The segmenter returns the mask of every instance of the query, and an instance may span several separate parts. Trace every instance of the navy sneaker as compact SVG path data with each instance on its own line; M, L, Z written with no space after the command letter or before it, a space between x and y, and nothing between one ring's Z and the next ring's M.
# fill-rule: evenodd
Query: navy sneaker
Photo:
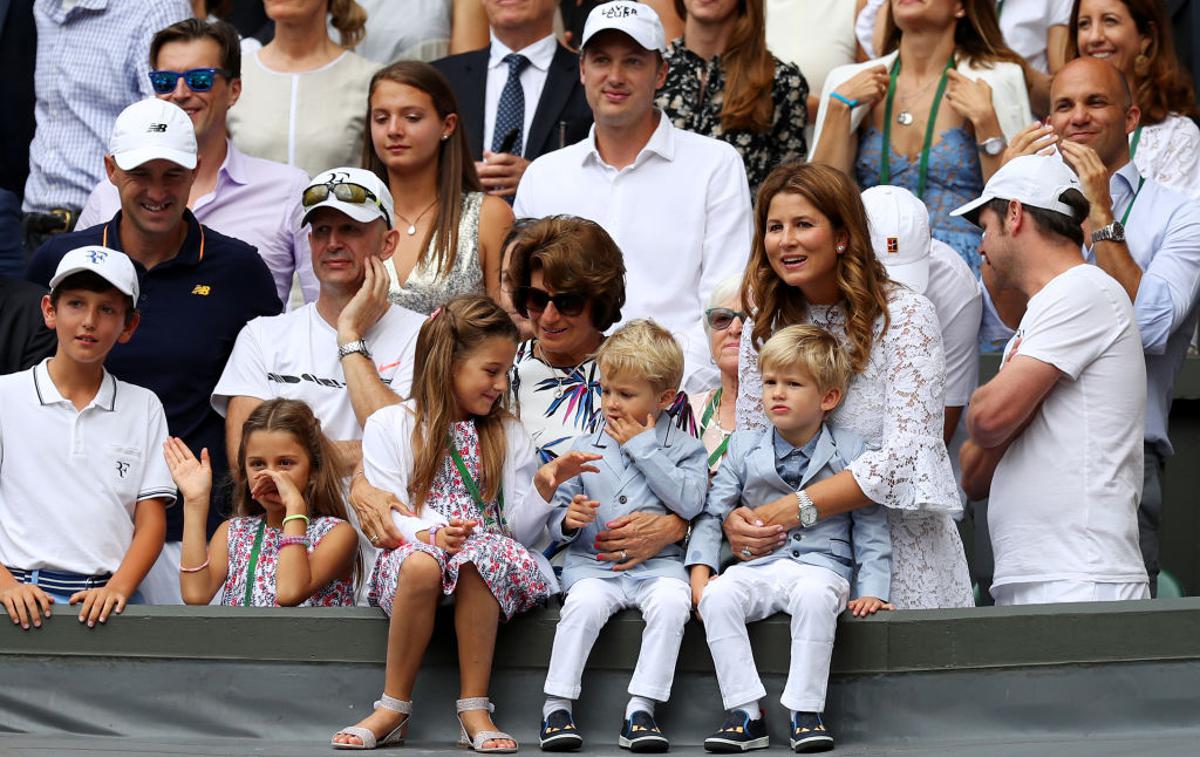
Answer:
M729 712L725 721L717 731L704 740L703 746L708 752L735 753L768 748L769 740L764 719L751 719L747 712L739 709Z
M574 751L580 749L583 745L583 739L579 734L573 719L572 713L564 709L552 711L542 724L540 734L540 746L543 751L553 752Z
M805 712L797 712L792 716L791 725L790 745L794 752L805 753L827 751L834 749L834 741L823 723L821 713Z
M670 745L668 740L656 723L653 716L648 712L639 710L634 712L624 723L618 741L618 746L639 753L655 753L668 751Z

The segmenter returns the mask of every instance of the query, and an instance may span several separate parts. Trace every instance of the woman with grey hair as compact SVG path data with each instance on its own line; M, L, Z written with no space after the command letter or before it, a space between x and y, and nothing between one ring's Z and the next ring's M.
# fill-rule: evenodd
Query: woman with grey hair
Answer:
M740 311L740 296L741 276L726 279L714 289L705 312L704 326L709 342L711 355L720 372L720 385L708 391L691 396L692 412L698 424L699 434L709 453L708 461L710 474L715 473L727 449L729 436L735 428L735 408L738 389L738 360L739 346L746 314Z

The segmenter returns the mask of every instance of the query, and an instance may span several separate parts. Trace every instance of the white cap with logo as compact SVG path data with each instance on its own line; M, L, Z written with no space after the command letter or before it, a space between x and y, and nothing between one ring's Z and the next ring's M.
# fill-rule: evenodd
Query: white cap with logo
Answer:
M155 98L151 98L134 103L123 110L116 120L109 144L109 150L118 166L123 170L131 170L151 160L164 159L190 170L196 167L198 148L193 124L185 111L173 103Z
M51 291L68 277L76 273L87 271L97 274L123 293L131 297L136 305L140 292L137 273L131 260L125 253L98 245L90 245L71 250L62 257L49 284Z
M356 221L367 223L382 218L389 229L393 228L395 215L393 199L387 186L373 171L354 167L339 167L321 173L312 180L302 195L304 214L301 225L308 224L310 215L319 208L328 207L338 210ZM356 187L366 191L362 202L337 197L337 185L349 185L345 195L357 193Z
M993 199L1016 200L1025 205L1059 213L1075 219L1075 210L1059 198L1066 191L1072 189L1082 192L1082 187L1077 176L1058 154L1050 155L1028 155L1015 158L1004 164L986 184L980 197L952 211L950 216L962 216L977 226L980 207Z
M887 270L889 277L920 293L924 293L929 281L931 242L928 210L922 201L905 188L892 185L879 185L862 191L862 199L868 219L872 246L877 257Z
M659 17L653 8L646 4L627 0L616 0L597 5L591 11L586 20L581 38L580 49L584 48L596 33L609 29L614 29L625 33L645 49L665 52L666 48L665 34Z

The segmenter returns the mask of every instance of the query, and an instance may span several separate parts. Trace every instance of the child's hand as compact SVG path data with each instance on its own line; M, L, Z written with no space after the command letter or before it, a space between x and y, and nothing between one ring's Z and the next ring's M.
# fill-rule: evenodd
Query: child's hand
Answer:
M110 587L106 586L78 592L72 595L69 601L71 605L82 603L78 620L82 623L86 622L89 627L94 627L97 620L102 623L106 622L110 613L121 613L126 605L127 597L124 593Z
M547 501L552 498L555 490L564 482L584 472L598 472L598 468L587 463L602 458L600 454L586 453L577 450L566 453L540 467L535 477L534 483L542 497Z
M290 477L283 472L264 469L254 473L251 485L251 497L257 500L274 493L286 509L287 514L307 514L307 505L304 501L303 496Z
M893 605L875 597L866 596L850 600L847 605L847 609L856 617L863 617L874 614L880 610L886 610L890 611L895 609Z
M700 565L696 565L691 568L690 575L690 582L692 597L692 603L697 620L702 620L698 608L700 601L707 586L715 577L711 574L711 570L708 566Z
M622 445L635 436L654 426L655 422L652 414L647 414L646 421L644 425L633 419L622 418L606 419L605 432Z
M447 525L438 530L435 536L436 545L443 549L449 555L453 555L460 551L465 541L470 537L479 521L452 518Z
M575 531L586 526L595 520L599 502L588 498L585 494L577 494L573 498L564 521L564 531Z
M0 591L0 600L14 624L18 624L27 631L31 625L36 628L40 628L43 616L47 618L51 616L51 605L55 602L54 598L48 595L40 588L34 585L26 584L14 584Z
M207 448L202 449L199 461L184 442L179 437L169 437L164 444L164 455L172 477L184 499L184 503L207 503L211 492L212 482L212 470Z

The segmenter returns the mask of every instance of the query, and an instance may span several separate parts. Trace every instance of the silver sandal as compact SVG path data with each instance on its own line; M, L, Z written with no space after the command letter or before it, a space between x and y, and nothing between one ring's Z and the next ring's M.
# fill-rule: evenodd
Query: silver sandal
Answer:
M374 709L385 709L405 715L401 723L380 740L370 729L360 726L348 726L334 734L334 739L338 735L347 735L361 738L362 744L340 743L331 739L331 745L334 749L357 750L369 750L381 747L400 745L404 743L407 733L407 727L412 708L412 702L397 699L386 694L381 694L381 699L373 704Z
M461 718L461 713L469 711L486 710L490 713L494 712L494 706L486 696L456 700L456 708L460 725L460 736L458 745L480 753L514 753L518 751L516 740L509 734L494 730L482 730L474 734L473 738L469 737ZM508 740L513 742L514 747L496 747L484 748L482 744L495 740Z

